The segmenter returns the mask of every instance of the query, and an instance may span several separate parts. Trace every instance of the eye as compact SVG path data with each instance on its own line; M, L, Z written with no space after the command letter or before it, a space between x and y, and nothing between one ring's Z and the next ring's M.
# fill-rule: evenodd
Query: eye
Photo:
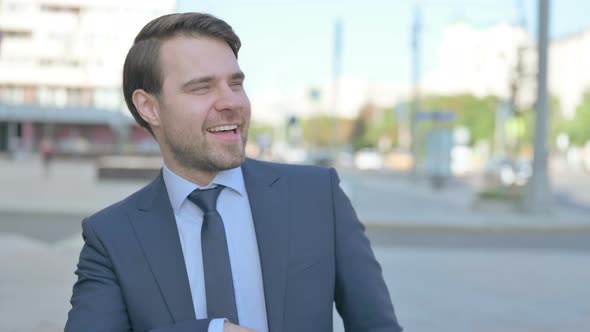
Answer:
M199 86L195 87L189 91L192 93L194 93L201 94L206 93L210 90L210 86L206 85L207 86Z
M230 84L230 85L232 89L237 90L242 89L243 87L243 81L235 81Z

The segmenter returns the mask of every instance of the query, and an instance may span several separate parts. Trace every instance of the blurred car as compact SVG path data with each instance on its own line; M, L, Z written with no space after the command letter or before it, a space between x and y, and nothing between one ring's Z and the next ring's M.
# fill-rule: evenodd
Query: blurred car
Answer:
M353 159L354 155L352 152L346 151L342 151L337 155L336 165L342 167L347 167L349 168L354 166L354 161Z
M492 158L486 165L484 175L486 180L489 184L509 187L510 186L525 186L532 175L532 167L530 161L524 160L516 160L509 158Z
M322 166L327 167L332 167L335 165L337 157L337 151L329 149L314 149L308 151L305 158L305 162L306 164Z
M384 161L382 155L378 152L372 149L362 149L355 153L354 158L354 164L357 169L362 170L378 170L382 169L384 165Z

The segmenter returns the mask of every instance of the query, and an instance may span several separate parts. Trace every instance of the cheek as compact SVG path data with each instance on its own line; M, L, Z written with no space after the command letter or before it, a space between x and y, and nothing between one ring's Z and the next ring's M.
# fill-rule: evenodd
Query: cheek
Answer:
M171 112L169 121L174 123L174 126L178 128L178 129L195 131L195 129L201 129L207 115L206 103L201 100L195 100L195 98L183 98L178 100L178 103L174 103L174 112Z
M243 106L244 104L243 110L244 108L244 113L249 117L251 113L251 105L249 100L247 96L245 95L244 94Z

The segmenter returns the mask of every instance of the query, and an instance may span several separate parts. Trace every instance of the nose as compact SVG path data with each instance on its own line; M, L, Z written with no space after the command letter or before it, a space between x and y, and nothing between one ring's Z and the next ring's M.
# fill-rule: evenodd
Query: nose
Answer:
M244 92L240 90L235 92L229 85L223 85L219 90L216 102L215 103L215 109L219 111L230 110L235 110L241 107L243 103L244 96Z

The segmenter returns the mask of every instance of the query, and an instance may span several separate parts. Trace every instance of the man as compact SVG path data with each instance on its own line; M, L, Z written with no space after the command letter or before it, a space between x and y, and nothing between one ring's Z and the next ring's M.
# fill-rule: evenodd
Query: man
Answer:
M161 174L150 184L122 201L99 212L83 222L84 243L77 270L78 280L73 288L72 305L65 331L156 331L160 332L217 331L332 331L332 308L334 301L348 331L400 331L380 268L371 250L369 243L350 203L338 185L339 180L334 170L308 166L289 166L246 159L244 153L250 118L250 104L244 90L244 76L237 62L240 40L225 22L206 14L186 13L163 16L148 23L138 35L125 60L123 85L126 102L137 122L151 132L160 147L164 162Z

